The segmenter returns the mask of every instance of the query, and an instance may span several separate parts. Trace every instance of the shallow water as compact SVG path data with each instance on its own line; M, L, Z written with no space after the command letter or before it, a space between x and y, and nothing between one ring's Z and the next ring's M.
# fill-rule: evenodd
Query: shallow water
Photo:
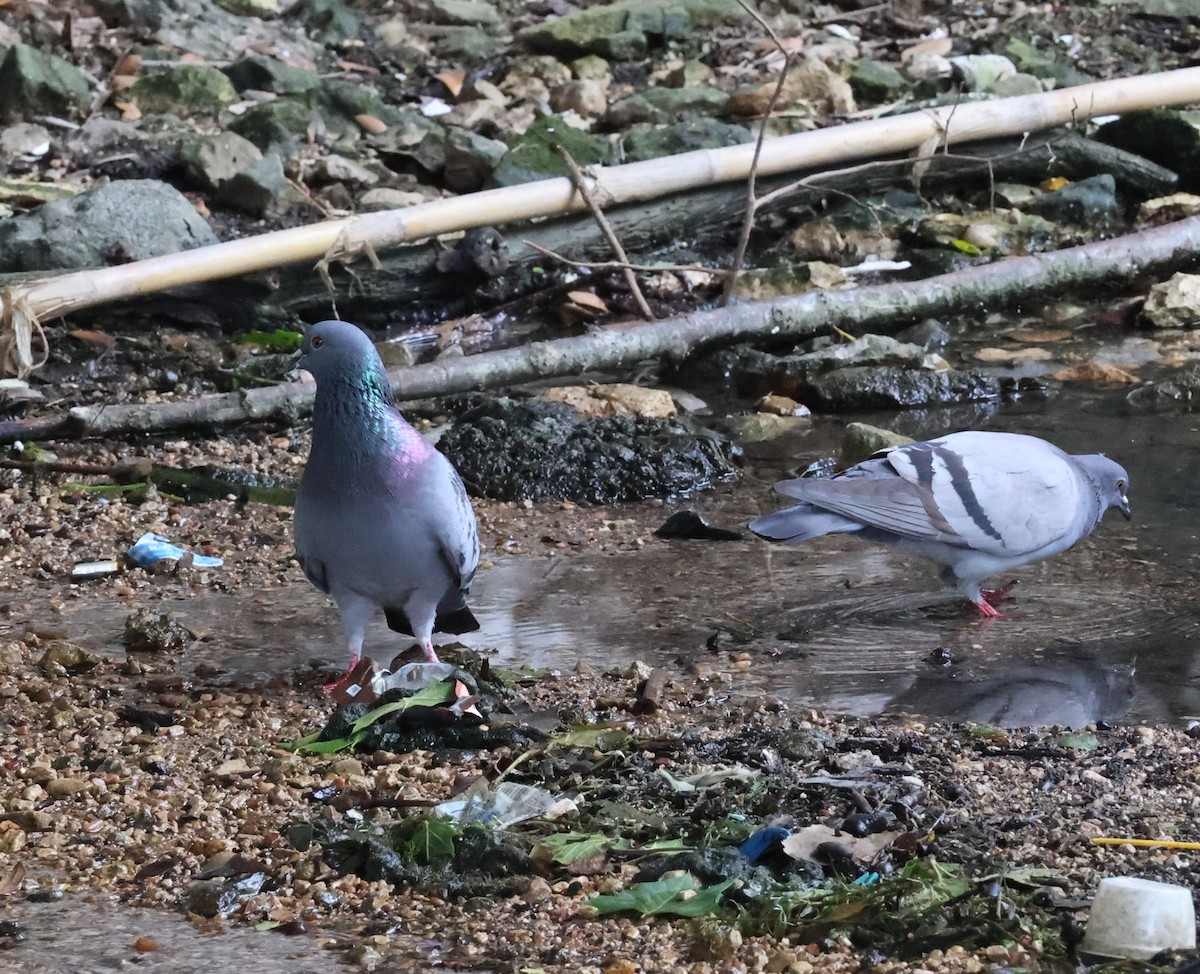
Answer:
M122 905L114 897L86 897L75 893L55 902L45 903L7 897L0 905L0 921L20 923L25 938L15 942L6 937L0 955L0 970L23 974L100 974L125 969L168 972L172 974L206 974L253 969L261 974L328 974L345 969L338 954L320 951L312 939L231 927L215 932L203 932L182 916Z
M641 660L679 672L694 668L727 673L730 693L771 693L805 706L864 716L895 709L1004 724L1086 723L1090 720L1172 721L1200 714L1200 666L1193 660L1200 609L1193 608L1200 578L1200 507L1192 471L1200 418L1184 414L1131 415L1116 394L1009 407L989 417L930 411L877 418L918 437L946 432L970 418L974 425L1043 435L1073 452L1108 451L1131 470L1132 524L1111 511L1091 538L1059 557L1015 572L1020 582L1002 620L986 621L968 604L941 590L932 567L843 535L792 547L769 545L752 537L732 542L650 540L641 550L563 552L553 548L518 557L499 557L475 579L472 602L483 628L463 642L494 655L498 664L570 671L583 663L602 670ZM216 682L261 681L262 675L344 660L344 645L332 604L302 583L246 594L198 593L164 605L203 636L183 665L212 662L223 670ZM771 446L754 450L742 481L658 508L643 506L613 512L655 527L675 509L693 508L721 526L741 528L751 516L781 505L770 484L821 455L837 451L842 424L824 419L781 451ZM105 652L119 652L126 602L85 598L66 604L62 623L72 638ZM379 619L368 633L366 652L381 659L404 647ZM940 647L949 650L954 665L928 660ZM748 669L732 659L748 653Z

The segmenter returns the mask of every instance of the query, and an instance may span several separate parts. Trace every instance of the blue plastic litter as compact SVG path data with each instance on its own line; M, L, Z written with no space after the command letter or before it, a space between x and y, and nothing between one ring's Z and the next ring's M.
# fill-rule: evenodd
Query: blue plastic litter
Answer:
M789 829L780 826L769 826L758 829L738 847L739 853L753 864L757 862L765 853L777 843L781 843L791 834Z
M192 553L172 543L166 538L150 532L145 532L126 553L126 557L135 564L145 568L149 568L163 559L178 560L191 553L193 566L199 568L214 568L223 566L223 558L207 556Z

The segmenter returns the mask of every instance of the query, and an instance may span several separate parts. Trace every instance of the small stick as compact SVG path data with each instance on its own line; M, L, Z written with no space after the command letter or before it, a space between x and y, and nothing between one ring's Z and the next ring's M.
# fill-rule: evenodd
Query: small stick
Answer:
M719 305L725 308L733 297L757 214L761 204L757 198L756 183L760 158L766 134L766 128L781 94L787 75L792 63L791 53L786 49L779 37L757 10L744 0L737 1L769 35L784 58L777 82L759 128L747 180L747 198L746 209L736 248L726 279Z
M649 265L629 263L618 261L589 262L570 259L548 248L543 247L527 239L522 239L521 243L535 251L569 266L592 270L630 270L646 272L669 271L673 272L694 271L712 274L714 269L701 265L679 265L671 264Z
M1179 841L1162 839L1140 839L1117 837L1093 837L1091 843L1099 845L1128 845L1138 847L1149 847L1183 850L1200 850L1200 842Z
M577 190L589 207L621 264L625 266L623 274L643 318L650 321L655 320L655 316L650 308L630 266L627 254L586 183L586 178L576 162L567 150L561 146L556 146L558 151L565 161Z

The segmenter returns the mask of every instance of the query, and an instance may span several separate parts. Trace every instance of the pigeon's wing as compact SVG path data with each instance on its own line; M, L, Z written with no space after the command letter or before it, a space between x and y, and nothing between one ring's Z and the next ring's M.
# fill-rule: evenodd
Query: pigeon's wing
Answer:
M478 564L480 551L476 518L461 478L447 459L445 465L448 475L449 500L452 516L444 519L439 528L438 537L442 557L463 592L467 591Z
M1014 434L967 432L892 449L886 453L886 460L902 481L910 485L926 506L930 521L944 536L937 539L998 555L1015 555L1037 552L1079 531L1084 503L1081 481L1072 459L1042 439Z
M876 528L902 537L963 546L967 545L939 515L928 490L904 480L893 471L881 471L873 476L840 476L782 482L776 489L783 493L800 498L812 506L855 522L865 527Z
M325 594L330 594L330 588L326 566L322 560L298 554L298 560L304 573L311 583Z

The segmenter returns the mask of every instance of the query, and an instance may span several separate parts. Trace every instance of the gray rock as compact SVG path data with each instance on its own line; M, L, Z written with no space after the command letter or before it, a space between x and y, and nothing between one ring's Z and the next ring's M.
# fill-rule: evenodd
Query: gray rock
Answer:
M1002 393L999 379L980 372L953 370L934 371L890 366L867 367L853 366L818 375L809 379L803 401L816 411L843 412L903 408L917 406L998 399Z
M590 53L614 60L632 60L644 56L652 43L684 40L700 28L713 27L732 17L746 16L742 7L734 0L672 0L651 4L638 0L619 0L619 2L597 6L543 22L522 32L518 38L528 49L566 59Z
M341 0L299 0L288 10L288 17L300 20L304 25L306 34L323 45L356 37L360 26L358 16Z
M584 119L593 119L604 115L608 108L607 93L608 83L597 80L585 80L573 79L555 88L551 95L550 105L553 111L560 113L572 111Z
M323 120L323 114L308 95L281 98L252 107L239 117L229 123L228 129L246 138L264 152L274 150L290 155L292 146L306 131L315 118Z
M872 60L860 60L855 65L848 79L857 101L870 104L891 101L902 91L908 87L908 82L900 72L888 66Z
M45 127L32 123L19 123L3 128L0 132L0 161L11 162L21 159L32 161L45 156L51 147L51 134Z
M568 174L566 166L555 146L562 145L580 166L611 163L613 152L612 145L605 139L584 133L568 125L558 116L537 119L501 160L493 173L493 180L498 187Z
M433 20L440 24L460 26L475 26L496 29L503 27L503 20L495 6L482 0L430 0L428 8Z
M263 158L263 153L253 143L231 131L225 131L213 135L201 136L183 141L180 155L189 179L200 188L207 191L216 190L232 177Z
M461 193L476 191L486 185L498 163L508 150L508 146L503 142L486 137L462 128L451 128L446 132L444 159L444 180L447 187Z
M685 115L717 115L724 109L730 96L716 88L697 87L693 88L652 88L640 94L623 99L611 106L605 118L606 123L616 128L642 122L665 124L673 122Z
M290 190L279 154L270 152L223 182L215 194L220 201L232 207L257 216L263 216L275 201Z
M1077 181L1059 190L1047 193L1027 203L1027 210L1052 221L1070 223L1082 226L1094 226L1108 222L1120 216L1121 207L1116 195L1116 182L1111 174L1105 173Z
M364 193L357 199L359 211L370 212L401 208L420 204L427 201L428 197L424 193L388 188L375 188Z
M623 153L626 160L632 162L678 154L699 149L719 148L745 143L753 140L754 136L746 127L709 118L695 117L662 127L636 126L626 133L622 142Z
M497 52L498 40L494 35L481 28L473 26L446 26L434 26L421 32L430 38L434 51L439 57L474 62L481 61Z
M330 155L319 158L313 168L312 175L315 182L340 182L358 186L372 186L379 181L379 176L369 168L351 159L338 155Z
M236 100L236 90L228 77L215 67L193 64L179 64L142 76L126 94L144 112L170 113L186 117L199 113L211 112Z
M1192 363L1181 368L1167 378L1136 388L1128 394L1127 401L1134 407L1151 411L1163 409L1193 409L1200 401L1200 363Z
M846 468L867 459L878 450L889 447L903 445L915 442L913 438L882 428L863 423L853 422L846 425L838 461L838 468Z
M314 71L297 68L271 57L256 54L246 56L223 69L238 92L250 89L271 92L279 95L304 93L320 86L321 82L320 76Z
M66 60L23 44L18 44L8 49L0 64L0 121L17 121L39 114L70 116L85 109L89 105L91 94L89 85L83 74Z
M14 272L77 269L105 266L183 251L216 243L214 234L192 204L172 186L152 180L125 180L104 185L70 200L49 203L23 215L0 221L0 272Z
M925 352L936 352L946 347L951 337L949 331L937 320L931 318L896 333L895 338L899 341L920 346Z

